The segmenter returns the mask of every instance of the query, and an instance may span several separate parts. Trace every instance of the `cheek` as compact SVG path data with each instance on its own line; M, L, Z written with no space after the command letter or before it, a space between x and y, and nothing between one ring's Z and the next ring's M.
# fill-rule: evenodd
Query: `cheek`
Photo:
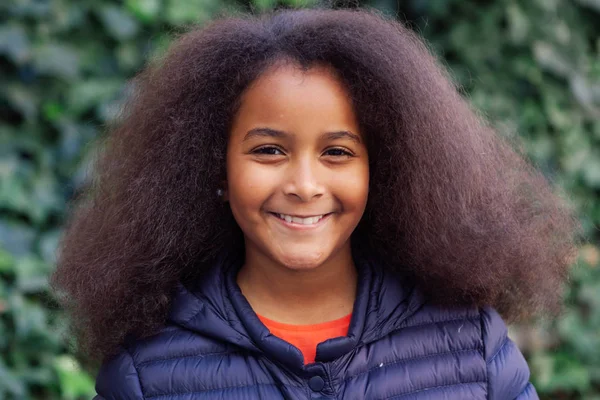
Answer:
M346 211L355 212L362 214L365 208L367 202L369 187L369 177L368 168L364 167L359 169L338 175L335 182L336 184L335 192L337 196L341 201Z
M246 214L257 211L268 197L272 191L274 179L269 179L269 174L254 163L247 163L246 165L240 164L228 169L228 192L230 204L235 215L239 215Z

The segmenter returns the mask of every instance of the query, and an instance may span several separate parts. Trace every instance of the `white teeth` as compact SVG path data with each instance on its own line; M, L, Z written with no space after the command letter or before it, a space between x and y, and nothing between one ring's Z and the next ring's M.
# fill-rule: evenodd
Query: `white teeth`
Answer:
M316 224L324 215L315 216L313 217L301 218L283 214L277 214L279 218L283 219L289 223L289 222L293 222L297 224L309 225Z

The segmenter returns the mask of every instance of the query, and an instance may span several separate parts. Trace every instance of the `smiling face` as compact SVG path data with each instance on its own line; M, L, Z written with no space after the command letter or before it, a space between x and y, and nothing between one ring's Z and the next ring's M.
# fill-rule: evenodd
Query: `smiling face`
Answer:
M349 260L351 234L362 217L367 202L369 173L367 150L348 93L329 68L318 66L304 72L288 63L270 69L258 78L243 94L240 107L233 120L227 151L227 197L236 220L245 235L246 262L272 262L285 267L298 270L315 268L339 256Z

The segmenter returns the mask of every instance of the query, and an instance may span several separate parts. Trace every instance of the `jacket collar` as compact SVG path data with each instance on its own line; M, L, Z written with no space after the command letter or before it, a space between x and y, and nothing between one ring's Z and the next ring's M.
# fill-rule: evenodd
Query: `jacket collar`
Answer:
M192 331L223 341L249 351L262 353L291 369L303 369L303 357L298 349L270 333L255 314L236 282L237 273L243 262L243 258L229 255L220 257L200 281L188 288L179 282L174 293L169 320ZM423 296L414 286L404 285L396 276L382 268L379 264L364 257L355 257L358 275L358 287L348 335L345 337L330 339L318 345L316 360L324 362L331 361L359 346L378 340L396 329L425 302Z

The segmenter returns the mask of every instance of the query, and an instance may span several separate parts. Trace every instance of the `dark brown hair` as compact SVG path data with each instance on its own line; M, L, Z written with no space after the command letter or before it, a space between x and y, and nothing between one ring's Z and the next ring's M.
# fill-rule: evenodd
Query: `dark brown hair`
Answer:
M70 311L72 323L81 347L93 360L111 354L126 337L142 337L156 332L164 322L175 282L201 279L200 273L221 251L241 251L244 241L227 205L215 194L225 176L224 163L229 126L243 90L274 62L287 58L305 70L320 63L333 67L349 90L362 130L368 139L371 183L366 211L351 241L366 246L402 277L416 281L433 301L442 304L492 304L509 320L559 309L561 289L575 256L580 224L562 197L555 193L550 183L528 162L519 149L474 112L421 39L406 27L371 10L283 10L258 16L225 17L180 35L163 58L154 61L132 81L134 92L124 108L120 122L103 137L91 185L73 204L58 251L58 265L51 282L62 305Z

